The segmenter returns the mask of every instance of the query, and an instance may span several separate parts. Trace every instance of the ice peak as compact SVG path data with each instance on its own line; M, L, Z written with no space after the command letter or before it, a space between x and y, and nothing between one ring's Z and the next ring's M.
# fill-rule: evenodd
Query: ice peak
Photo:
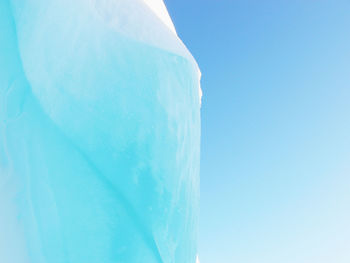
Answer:
M143 0L146 5L155 13L168 28L176 34L176 31L173 23L168 12L163 0Z

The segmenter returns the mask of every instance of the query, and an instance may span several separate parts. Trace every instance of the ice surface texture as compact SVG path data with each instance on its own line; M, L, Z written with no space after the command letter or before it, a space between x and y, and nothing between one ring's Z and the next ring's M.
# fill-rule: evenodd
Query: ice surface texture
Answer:
M199 70L193 58L179 39L161 0L0 0L0 263L13 263L195 263L197 250L196 242L199 188L200 103L199 84Z

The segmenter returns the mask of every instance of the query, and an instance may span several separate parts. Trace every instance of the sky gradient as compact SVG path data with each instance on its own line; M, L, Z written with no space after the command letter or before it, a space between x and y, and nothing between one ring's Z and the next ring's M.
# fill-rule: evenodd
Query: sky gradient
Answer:
M331 263L350 263L350 85L350 1L300 0L291 1L215 0L165 0L179 35L197 60L203 75L201 178L201 196L200 253L201 263Z

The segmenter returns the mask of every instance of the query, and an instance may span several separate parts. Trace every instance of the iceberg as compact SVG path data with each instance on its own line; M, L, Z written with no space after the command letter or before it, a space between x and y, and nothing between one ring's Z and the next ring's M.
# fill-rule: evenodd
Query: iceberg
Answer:
M199 203L200 104L200 73L196 62L178 36L163 0L1 0L0 8L0 263L11 263L194 263L198 261L196 244Z

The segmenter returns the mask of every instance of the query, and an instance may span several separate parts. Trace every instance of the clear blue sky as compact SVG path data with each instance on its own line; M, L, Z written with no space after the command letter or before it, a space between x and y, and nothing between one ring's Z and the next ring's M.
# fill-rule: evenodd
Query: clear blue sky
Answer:
M198 62L203 74L202 87L204 93L202 109L201 209L200 246L200 263L350 263L350 257L350 1L336 0L265 0L165 0L179 34Z

